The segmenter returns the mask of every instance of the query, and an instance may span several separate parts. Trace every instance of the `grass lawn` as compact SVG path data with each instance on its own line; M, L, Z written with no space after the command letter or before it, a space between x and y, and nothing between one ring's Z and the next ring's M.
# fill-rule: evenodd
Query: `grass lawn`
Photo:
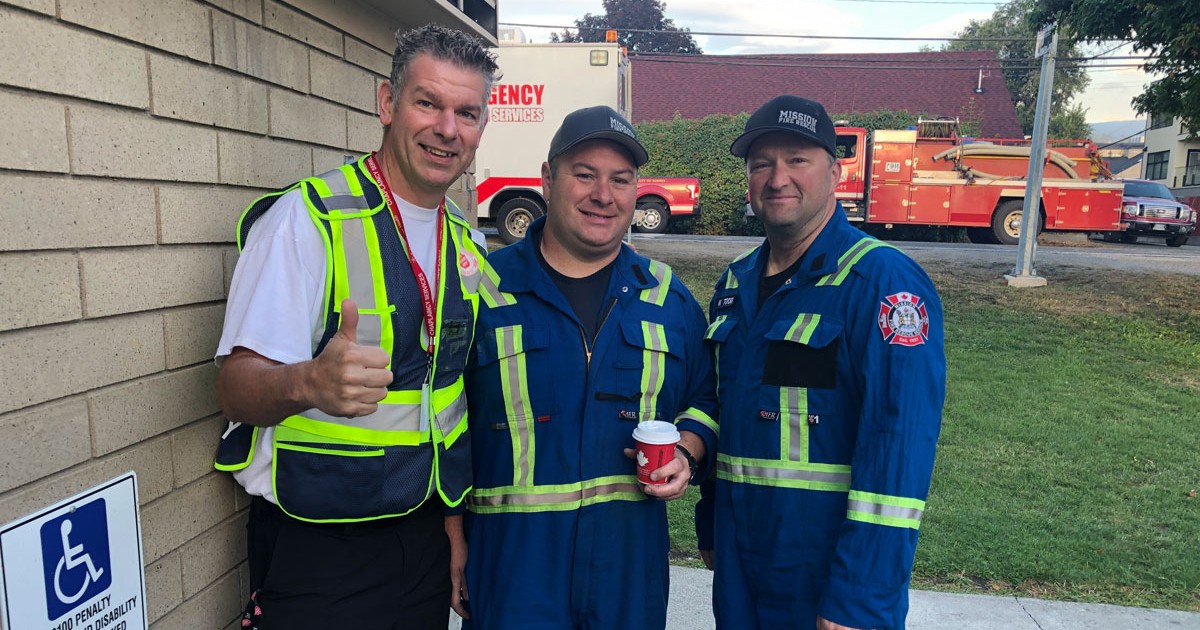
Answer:
M1011 265L956 265L932 262L925 267L937 284L945 306L948 391L937 463L914 569L914 587L1200 611L1200 373L1200 278L1088 269L1061 269L1050 275L1048 288L1011 290L1000 277ZM695 490L669 507L674 562L698 566L692 520ZM706 306L714 281L728 260L702 257L665 258Z

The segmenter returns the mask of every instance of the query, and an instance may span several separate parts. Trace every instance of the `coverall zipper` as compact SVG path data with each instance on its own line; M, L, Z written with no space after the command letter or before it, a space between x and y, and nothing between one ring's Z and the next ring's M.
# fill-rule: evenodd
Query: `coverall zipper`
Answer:
M606 321L617 301L617 297L613 297L605 310L600 322L597 327L593 338L590 344L587 338L585 332L581 326L579 330L585 351L586 359L586 366L590 372L590 361L595 340Z

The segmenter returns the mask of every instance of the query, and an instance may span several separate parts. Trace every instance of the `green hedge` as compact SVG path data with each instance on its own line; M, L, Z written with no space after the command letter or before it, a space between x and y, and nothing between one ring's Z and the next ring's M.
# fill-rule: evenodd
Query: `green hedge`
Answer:
M699 119L683 119L677 115L673 120L645 122L636 125L639 137L652 159L640 172L649 177L698 177L701 181L701 197L702 213L699 218L674 221L669 226L671 232L711 235L762 235L762 227L756 220L744 218L746 180L743 160L729 154L729 145L743 130L749 114L743 113L735 116L719 114ZM833 120L845 120L848 125L870 129L902 129L915 125L920 115L902 111L878 111L864 114L844 114L832 116ZM978 134L978 122L970 121L961 125L961 134L970 135Z

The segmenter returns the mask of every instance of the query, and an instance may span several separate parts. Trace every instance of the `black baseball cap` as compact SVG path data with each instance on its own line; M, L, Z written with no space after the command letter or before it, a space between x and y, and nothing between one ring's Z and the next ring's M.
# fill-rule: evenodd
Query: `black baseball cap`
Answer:
M742 158L746 158L752 144L763 135L774 132L788 132L793 133L823 148L835 157L836 133L833 123L821 104L798 96L784 95L773 98L764 104L751 115L745 126L743 134L732 143L730 150L733 155Z
M603 139L610 140L619 144L629 152L635 165L639 167L649 161L648 153L638 140L636 132L631 124L613 108L606 106L595 106L577 110L567 115L551 141L548 160L552 160L586 140Z

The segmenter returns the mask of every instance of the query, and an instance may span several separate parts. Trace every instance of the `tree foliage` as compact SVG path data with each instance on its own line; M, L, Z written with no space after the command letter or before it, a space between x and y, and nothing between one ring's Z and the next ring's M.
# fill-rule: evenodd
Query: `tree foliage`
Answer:
M602 0L605 12L602 16L588 13L575 21L576 31L566 30L551 35L551 42L603 42L607 29L616 29L618 34L618 43L632 53L699 54L703 52L691 36L690 29L677 27L672 19L665 18L665 3L661 0ZM656 32L637 32L633 31L660 31Z
M1055 20L1065 29L1072 41L1094 42L1113 39L1131 41L1136 53L1148 55L1153 59L1145 64L1145 71L1164 76L1149 85L1145 91L1133 99L1132 104L1139 113L1148 113L1182 118L1185 128L1200 131L1200 2L1193 0L1039 0L1031 17L1031 23L1042 24Z
M1016 109L1017 117L1025 135L1031 135L1034 125L1041 61L1034 58L1037 28L1029 18L1037 0L1014 0L997 8L989 19L971 21L959 34L958 39L952 40L943 48L950 51L988 50L997 51L1005 81ZM1090 80L1084 68L1068 62L1060 62L1056 66L1051 104L1051 129L1065 129L1075 131L1073 119L1086 114L1086 110L1070 109L1071 100L1086 87ZM1083 53L1078 43L1062 43L1060 36L1058 57L1081 57ZM973 41L981 38L1013 38L1017 41ZM1089 137L1088 131L1082 135L1073 137ZM1050 133L1051 138L1062 137Z

